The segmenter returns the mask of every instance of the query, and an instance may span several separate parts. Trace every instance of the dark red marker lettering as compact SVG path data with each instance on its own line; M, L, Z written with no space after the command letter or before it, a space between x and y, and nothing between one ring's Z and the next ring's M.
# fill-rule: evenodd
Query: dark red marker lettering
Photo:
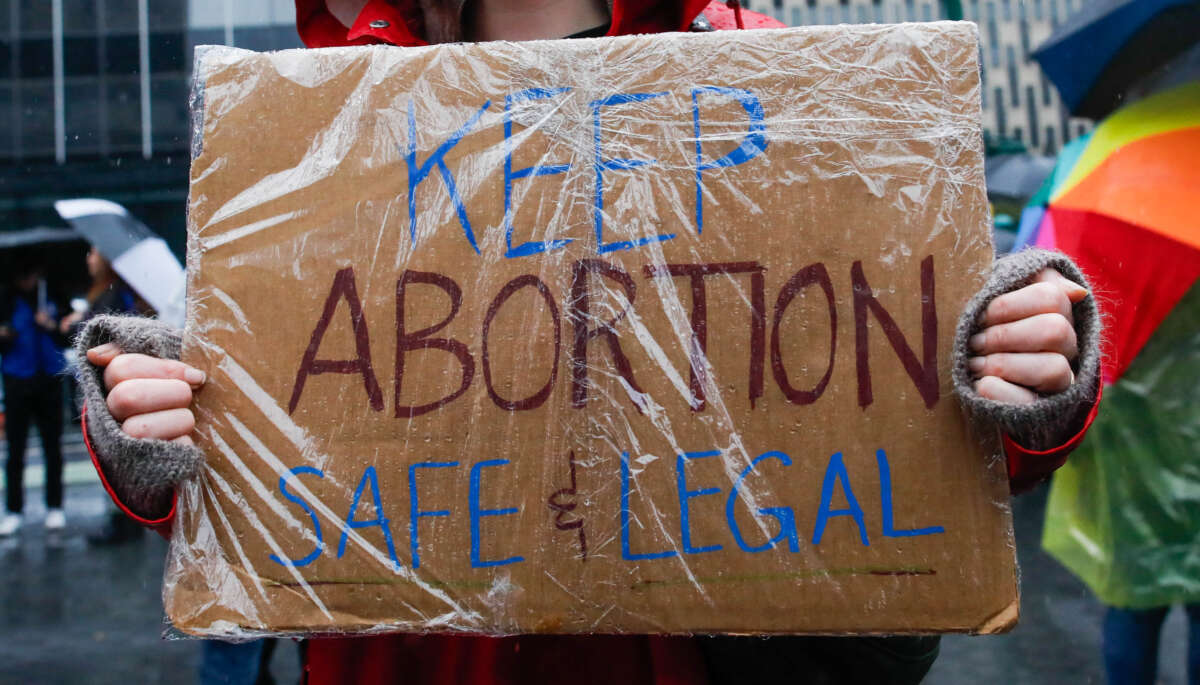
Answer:
M753 409L757 399L764 395L764 369L765 331L766 327L765 316L765 281L763 272L759 271L751 274L751 333L749 381L750 404Z
M689 349L691 404L692 411L702 411L706 408L707 362L707 293L704 278L711 275L751 274L750 367L750 400L752 408L757 398L763 395L763 373L765 326L765 288L762 273L765 269L756 262L735 262L729 263L648 265L643 268L647 278L664 276L689 278L692 298L690 321L693 335Z
M627 272L602 260L594 259L584 259L574 263L573 268L570 303L568 316L574 327L573 353L571 362L572 372L572 403L575 408L582 408L586 404L589 384L588 371L588 343L595 338L602 338L607 344L618 373L635 392L642 392L634 378L631 365L620 344L615 327L626 315L635 298L637 286ZM611 319L594 328L587 326L590 315L589 275L594 273L615 282L624 290L628 304Z
M395 370L395 416L412 418L437 409L455 400L467 390L473 379L475 363L465 343L455 339L428 337L447 326L457 315L462 303L462 295L460 286L449 277L435 273L406 270L396 285L396 318L397 336ZM459 361L462 371L462 380L459 388L450 394L436 401L417 406L402 406L400 402L407 352L422 349L437 349L450 353ZM432 326L410 333L406 329L405 296L408 284L427 284L443 289L450 301L450 311L442 321Z
M872 290L864 275L861 261L855 261L851 267L856 340L856 361L858 380L858 403L863 408L872 403L873 397L869 365L869 348L867 326L868 310L877 319L891 346L900 359L905 370L920 393L927 407L931 407L939 400L940 390L937 374L937 320L934 283L933 256L929 255L921 263L922 344L923 348L922 362L918 360L895 321L873 294Z
M381 411L383 407L382 393L373 369L367 325L356 289L354 271L350 266L337 271L320 318L315 327L297 373L288 409L290 415L298 404L308 376L326 373L337 373L342 374L359 373L362 377L371 408L375 411ZM350 318L356 344L356 358L345 360L320 360L316 358L321 342L341 298L345 299L350 311Z
M550 395L557 377L561 345L560 316L555 300L548 287L538 277L531 275L521 275L505 285L491 303L485 316L482 331L482 367L487 392L494 403L503 409L514 411L534 409L542 405ZM549 379L539 391L528 397L518 400L509 400L502 397L497 393L493 385L489 352L489 332L491 324L499 309L511 296L523 287L533 287L541 294L550 312L553 323L554 339L554 356Z
M837 315L832 283L826 268L823 263L818 262L801 269L792 276L780 291L774 310L771 344L771 363L775 380L789 402L800 405L806 405L815 402L823 393L833 373L836 356L837 338ZM826 372L811 390L798 390L792 386L782 360L780 334L780 324L788 306L799 293L813 284L819 285L824 293L827 303L831 330L829 360Z
M555 528L562 531L577 530L580 552L580 561L586 561L587 555L587 544L582 517L568 517L568 515L576 509L578 502L574 499L577 494L576 473L576 463L573 449L568 456L570 483L569 487L560 489L551 494L547 501L549 508L555 512Z

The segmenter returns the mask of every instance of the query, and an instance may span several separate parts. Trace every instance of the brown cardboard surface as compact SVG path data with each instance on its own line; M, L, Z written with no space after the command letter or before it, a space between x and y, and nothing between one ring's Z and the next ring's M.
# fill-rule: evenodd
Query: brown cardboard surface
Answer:
M983 182L976 33L971 24L942 23L652 36L588 40L253 53L213 48L199 60L198 133L189 207L189 304L184 359L210 373L197 401L198 438L209 460L202 480L183 488L163 597L173 625L196 634L368 631L856 633L1003 630L1016 619L1017 591L1005 467L987 436L973 435L950 389L951 338L959 311L985 277L992 255Z

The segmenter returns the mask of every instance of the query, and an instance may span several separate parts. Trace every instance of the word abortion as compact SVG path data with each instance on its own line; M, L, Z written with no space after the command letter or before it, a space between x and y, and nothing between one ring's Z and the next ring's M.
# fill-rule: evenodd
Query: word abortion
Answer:
M463 300L462 287L448 275L406 269L395 284L396 350L394 365L394 417L412 418L443 408L469 391L481 366L485 392L497 408L507 411L528 411L541 407L550 397L556 384L563 341L560 307L550 287L534 274L519 275L501 287L490 303L481 323L477 352L461 339L437 336L458 316ZM823 263L817 262L797 270L780 289L769 313L766 304L764 267L756 262L646 265L643 278L686 278L692 293L690 320L694 344L690 345L690 408L697 413L706 409L705 376L708 338L706 281L711 276L744 276L749 278L749 398L751 406L764 395L764 375L768 359L775 383L788 403L805 406L819 400L833 375L838 339L838 312L831 275ZM616 264L596 259L583 259L572 263L566 318L570 326L569 358L571 407L581 410L588 403L594 342L606 349L615 370L634 393L629 394L636 405L642 395L641 386L618 333L618 327L636 301L637 278ZM382 413L385 404L370 346L370 327L360 299L353 266L337 271L296 374L287 410L292 414L301 403L308 377L326 373L360 375L370 409ZM935 405L941 397L937 373L938 330L934 286L934 259L931 254L920 262L921 354L915 352L893 317L875 295L860 261L853 262L850 272L852 291L858 405L866 408L874 399L871 377L868 317L874 317L927 408ZM495 317L516 292L531 287L544 300L552 329L553 359L545 384L527 397L502 397L494 382L489 335ZM825 374L810 388L794 388L781 353L781 324L796 297L811 287L820 290L828 309L829 355ZM461 369L460 387L434 401L412 406L402 402L409 353L420 350L436 350L450 355ZM448 297L451 309L439 323L411 331L405 303L411 288L436 287ZM321 344L343 300L356 344L354 359L318 359ZM597 278L624 294L627 305L608 320L598 319L590 304Z

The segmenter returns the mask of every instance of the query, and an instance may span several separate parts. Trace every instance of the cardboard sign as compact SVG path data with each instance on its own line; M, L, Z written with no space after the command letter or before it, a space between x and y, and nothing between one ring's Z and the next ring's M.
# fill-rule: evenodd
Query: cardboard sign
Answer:
M246 634L258 631L679 632L848 632L995 631L1012 625L1018 609L1004 461L970 429L950 388L951 338L962 305L982 283L992 258L982 171L975 27L945 23L647 36L612 39L253 53L215 49L200 59L199 138L191 173L187 360L210 373L197 401L199 440L209 459L205 477L181 493L164 600L175 627L200 634Z

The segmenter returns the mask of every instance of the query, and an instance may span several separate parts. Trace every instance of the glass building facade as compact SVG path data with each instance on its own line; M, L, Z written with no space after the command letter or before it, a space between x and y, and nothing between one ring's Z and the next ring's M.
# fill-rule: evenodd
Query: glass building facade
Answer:
M293 0L242 2L225 0L0 0L0 231L59 223L52 206L55 200L70 197L101 197L119 202L161 234L182 255L189 155L188 91L193 48L199 44L225 44L257 50L274 50L301 46L295 33Z

